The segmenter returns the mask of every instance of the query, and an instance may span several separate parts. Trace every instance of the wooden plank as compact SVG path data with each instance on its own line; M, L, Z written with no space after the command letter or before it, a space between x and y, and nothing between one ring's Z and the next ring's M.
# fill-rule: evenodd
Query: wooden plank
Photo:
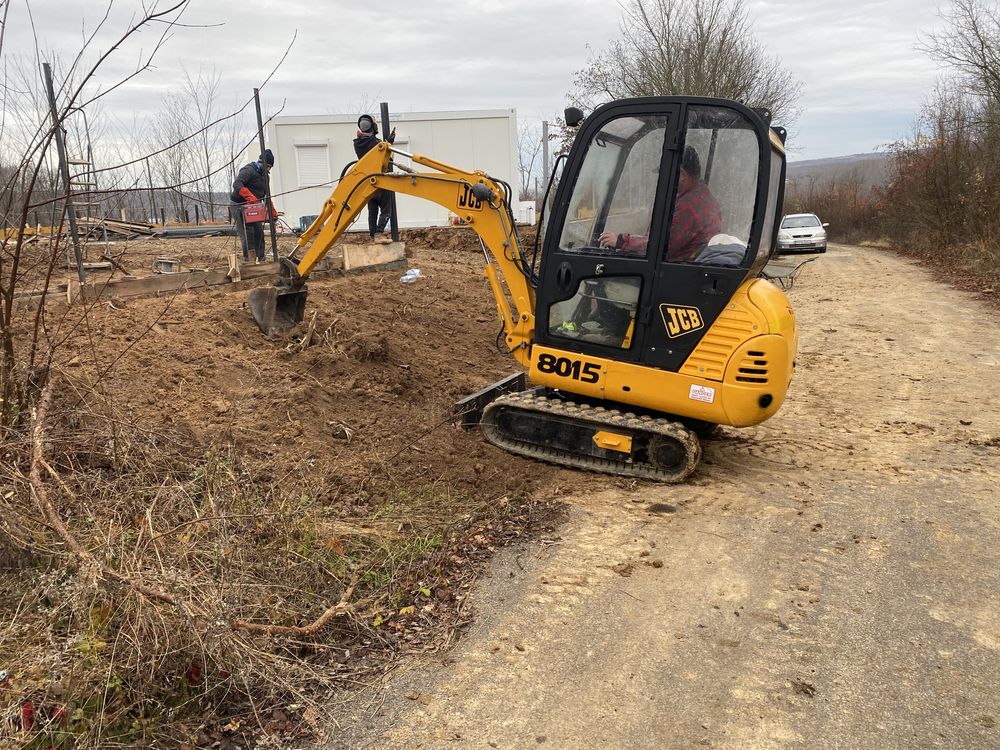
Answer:
M344 262L343 266L345 271L349 271L370 266L384 265L401 261L405 263L405 243L398 242L385 244L343 245Z
M149 277L139 278L114 279L102 282L88 284L81 290L79 283L71 284L67 290L68 299L72 301L79 299L90 301L120 297L153 296L233 283L228 268L197 270L166 274L157 274ZM260 264L244 264L239 267L239 274L242 281L261 279L271 280L278 276L280 268L276 261ZM323 268L315 268L314 273L340 269L340 264L324 258Z
M38 297L47 294L51 296L56 295L60 295L67 291L67 284L53 284L46 290L38 289L14 291L14 299L25 298L29 298Z

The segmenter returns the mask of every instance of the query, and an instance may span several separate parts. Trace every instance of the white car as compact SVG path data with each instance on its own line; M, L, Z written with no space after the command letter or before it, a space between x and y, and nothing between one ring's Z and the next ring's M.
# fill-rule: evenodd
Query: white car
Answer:
M826 228L830 224L821 222L815 214L808 213L784 215L779 229L777 239L777 252L810 251L822 253L826 252L827 246L827 239Z

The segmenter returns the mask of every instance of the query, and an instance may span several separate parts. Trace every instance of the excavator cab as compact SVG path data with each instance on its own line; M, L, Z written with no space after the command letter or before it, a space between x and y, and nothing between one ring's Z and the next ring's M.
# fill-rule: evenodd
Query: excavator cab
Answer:
M782 206L785 169L784 130L770 127L770 115L728 100L686 97L659 97L615 102L599 108L583 123L568 158L544 239L535 308L535 332L528 377L538 387L532 396L501 396L484 411L483 426L491 442L523 454L570 465L629 476L679 482L690 474L701 456L697 433L708 434L718 425L747 426L764 421L780 408L792 376L797 337L794 315L783 293L758 276L774 248Z
M593 113L579 133L556 197L554 213L545 238L536 308L536 342L541 345L675 372L685 363L740 286L764 266L774 245L784 180L784 148L763 115L729 101L657 98L609 105Z

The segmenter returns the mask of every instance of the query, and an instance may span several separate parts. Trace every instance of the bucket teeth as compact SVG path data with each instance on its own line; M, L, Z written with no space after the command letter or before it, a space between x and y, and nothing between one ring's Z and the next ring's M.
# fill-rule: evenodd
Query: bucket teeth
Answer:
M246 303L255 321L263 333L269 337L286 332L303 320L307 293L305 288L286 290L273 286L251 290Z

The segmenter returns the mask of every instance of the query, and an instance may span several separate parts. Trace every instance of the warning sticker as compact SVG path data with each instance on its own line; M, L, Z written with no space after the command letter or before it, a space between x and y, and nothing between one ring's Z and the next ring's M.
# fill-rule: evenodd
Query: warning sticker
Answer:
M692 384L690 388L689 397L692 400L707 403L714 403L715 389L710 387Z

